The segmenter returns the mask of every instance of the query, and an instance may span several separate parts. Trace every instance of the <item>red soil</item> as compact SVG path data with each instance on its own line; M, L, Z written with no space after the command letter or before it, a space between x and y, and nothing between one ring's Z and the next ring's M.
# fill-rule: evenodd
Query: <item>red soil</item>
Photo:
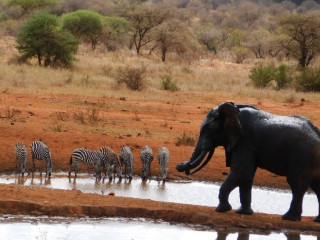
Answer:
M160 146L167 146L171 154L171 160L169 166L169 179L192 179L214 181L223 181L229 169L225 167L224 150L220 148L216 151L214 157L204 169L192 176L188 176L175 170L175 165L189 158L193 150L192 146L176 146L177 136L181 136L183 132L196 136L199 131L200 125L208 110L226 99L218 99L207 101L204 96L201 101L196 101L197 97L181 93L176 94L176 98L189 99L178 104L164 101L131 100L129 97L125 102L115 98L78 97L63 95L36 95L5 93L0 93L0 172L13 172L15 168L14 146L17 141L23 141L29 149L31 142L42 138L44 143L50 148L54 162L54 171L69 169L69 159L72 152L75 148L84 147L97 150L104 145L109 146L118 153L122 145L128 145L132 148L135 159L134 168L136 174L141 174L141 165L139 157L141 146L150 145L155 153ZM0 185L0 213L71 216L113 216L157 218L175 222L196 223L212 226L225 226L264 229L293 229L309 231L320 231L320 224L313 222L311 218L303 217L301 222L282 221L279 215L260 214L256 213L252 216L241 216L231 212L222 214L214 212L214 208L125 198L114 196L104 196L93 194L84 194L78 191L53 190L35 187L28 187L17 185ZM304 105L269 102L264 102L257 107L276 114L287 115L295 114L309 117L316 125L320 126L320 119L314 119L320 115L319 103L306 101ZM283 188L288 188L285 178L259 169L256 174L254 181L255 185ZM81 124L74 117L79 111L94 107L99 109L99 120L92 123ZM153 161L152 174L157 175L159 170L157 161ZM245 100L241 103L255 104L257 100ZM80 169L93 171L93 168L86 169L83 165ZM31 166L30 151L29 153L29 166ZM41 165L37 161L37 168Z

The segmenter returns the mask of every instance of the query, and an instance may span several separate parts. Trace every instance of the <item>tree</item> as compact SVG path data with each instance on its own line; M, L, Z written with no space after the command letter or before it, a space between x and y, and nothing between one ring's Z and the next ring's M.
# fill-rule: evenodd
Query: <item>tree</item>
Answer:
M291 55L298 60L300 67L307 67L310 63L320 51L320 18L313 14L301 14L297 13L286 16L279 19L279 23L281 28L281 32L287 36L287 38L283 38L280 42L281 46Z
M74 12L73 12L63 15L62 21L63 23L63 29L67 29L68 30L76 36L85 40L89 40L91 43L92 49L95 50L98 40L101 36L103 28L102 17L101 15L93 11L85 10L78 10Z
M57 5L56 0L8 0L7 5L8 6L19 6L22 8L24 13L28 13L34 10L42 8L48 6L53 6Z
M107 16L103 18L103 32L102 36L104 44L109 47L113 47L121 45L122 46L127 40L128 42L128 33L130 29L130 24L126 19L119 17L111 17Z
M20 59L25 62L31 58L36 57L39 65L50 66L69 66L74 59L74 55L77 51L79 42L71 33L59 29L59 22L57 17L46 12L42 12L34 15L22 26L18 33L16 41L17 45L16 47L21 55Z
M129 9L125 9L122 14L131 24L132 28L133 36L133 42L135 46L137 54L141 54L140 53L141 48L149 43L154 40L152 37L151 30L160 25L169 15L168 11L159 9L151 9L144 5L132 5Z
M192 41L192 34L177 20L170 20L172 21L167 21L156 28L154 34L155 44L152 49L159 49L161 54L161 59L164 63L166 60L166 54L171 51L178 52L185 52L187 48L191 47L191 45L196 45Z
M271 38L271 35L269 31L265 29L261 28L256 30L255 30L249 35L248 40L245 45L250 50L255 54L256 58L264 58L268 51L268 44Z

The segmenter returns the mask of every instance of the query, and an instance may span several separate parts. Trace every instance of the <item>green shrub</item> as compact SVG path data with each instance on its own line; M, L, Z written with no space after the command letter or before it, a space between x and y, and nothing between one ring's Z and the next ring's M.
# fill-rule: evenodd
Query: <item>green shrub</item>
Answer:
M180 90L178 86L172 81L172 76L170 74L160 75L161 81L161 89L163 90L178 91Z
M320 92L320 68L316 69L306 68L304 68L301 72L296 78L296 89L300 91L309 91Z
M264 66L260 65L257 67L253 67L255 68L251 69L249 77L254 86L258 88L264 88L268 86L268 85L274 78L276 70L276 68L270 65L268 66Z
M32 58L37 58L39 65L50 66L61 66L68 67L75 59L75 55L78 49L79 41L69 32L60 29L58 17L46 12L42 12L31 16L29 20L23 24L17 35L16 42L16 47L20 54L20 61L24 62Z
M146 71L145 67L143 66L139 68L127 66L123 67L120 67L116 70L115 77L118 84L120 84L124 83L130 89L139 91L143 89L144 85L144 75Z
M274 80L276 81L277 85L277 90L278 90L282 89L286 87L291 83L293 78L292 77L290 71L290 70L286 65L282 64L276 70L274 76Z

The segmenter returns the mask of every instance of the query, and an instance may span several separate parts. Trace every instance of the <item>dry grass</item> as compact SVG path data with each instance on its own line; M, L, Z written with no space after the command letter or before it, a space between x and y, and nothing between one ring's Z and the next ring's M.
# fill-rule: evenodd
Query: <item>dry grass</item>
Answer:
M156 94L161 87L161 76L165 74L170 74L182 93L191 93L195 96L204 96L205 102L212 96L228 99L236 99L251 98L260 101L266 99L286 102L290 99L300 99L303 97L306 99L320 101L320 95L312 93L299 93L293 90L287 90L275 91L271 89L259 90L250 86L248 77L249 72L253 65L244 64L242 65L224 62L220 62L214 59L209 59L195 61L191 64L175 63L163 63L154 57L150 56L135 56L134 52L126 51L112 52L108 52L103 49L92 52L89 46L82 45L77 56L78 60L73 69L56 69L39 67L35 64L29 65L22 65L8 64L9 60L16 54L13 38L2 38L0 41L0 91L12 92L31 93L72 94L77 95L103 97L103 96L116 97L129 96L136 99L151 99L155 100L164 98L162 94ZM123 87L117 85L114 76L114 72L117 67L126 65L146 68L146 88L141 92L131 91ZM172 94L166 93L166 99L169 101L180 101L181 96L178 94ZM192 101L192 98L187 98L183 101Z

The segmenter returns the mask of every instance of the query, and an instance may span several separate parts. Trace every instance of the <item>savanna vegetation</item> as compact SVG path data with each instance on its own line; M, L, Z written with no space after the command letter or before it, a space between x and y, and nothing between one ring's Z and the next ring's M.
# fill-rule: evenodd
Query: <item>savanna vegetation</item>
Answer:
M211 91L225 89L228 94L262 96L260 92L263 88L266 96L277 95L276 91L282 91L281 96L285 98L304 92L318 92L320 88L319 71L320 35L320 0L290 1L275 1L269 0L253 1L201 0L152 0L138 1L132 0L106 1L94 0L88 1L66 0L0 0L1 39L2 43L0 55L2 72L7 72L1 87L6 88L22 86L26 89L35 84L33 70L41 74L54 76L53 84L47 76L40 86L51 85L64 86L64 90L73 85L96 89L120 89L123 85L132 90L157 89L176 91ZM218 65L224 66L212 71ZM42 65L51 69L41 69ZM15 77L20 79L17 84Z

